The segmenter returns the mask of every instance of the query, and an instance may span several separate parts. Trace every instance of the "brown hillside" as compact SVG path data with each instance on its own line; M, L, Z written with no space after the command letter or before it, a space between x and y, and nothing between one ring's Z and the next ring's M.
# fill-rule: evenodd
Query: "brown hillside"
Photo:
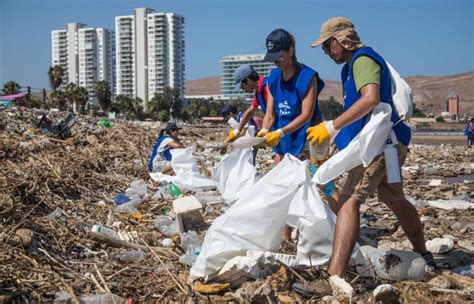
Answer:
M415 102L424 112L438 114L445 110L445 104L448 93L452 91L459 95L460 101L460 114L474 114L474 72L470 72L456 75L437 77L419 76L409 77L405 78L412 88ZM220 76L216 76L206 78L186 81L186 95L212 95L219 94ZM341 103L342 97L342 93L340 81L329 80L325 80L325 87L321 93L320 99L324 100L328 99L332 96Z

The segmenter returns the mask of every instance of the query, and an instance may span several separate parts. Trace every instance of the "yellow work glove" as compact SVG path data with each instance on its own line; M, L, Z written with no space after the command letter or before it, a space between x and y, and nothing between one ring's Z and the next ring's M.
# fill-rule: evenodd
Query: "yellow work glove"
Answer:
M264 137L269 131L268 129L264 128L263 128L257 133L256 137Z
M269 133L268 132L265 136L265 143L270 147L275 147L278 143L284 136L285 135L281 128L277 130Z
M230 131L229 132L229 133L227 137L225 142L228 143L235 141L239 136L240 134L240 132L238 128L235 129Z
M311 144L321 144L335 136L337 132L333 125L333 121L331 120L332 121L323 122L313 127L308 128L306 132L308 134L307 139Z

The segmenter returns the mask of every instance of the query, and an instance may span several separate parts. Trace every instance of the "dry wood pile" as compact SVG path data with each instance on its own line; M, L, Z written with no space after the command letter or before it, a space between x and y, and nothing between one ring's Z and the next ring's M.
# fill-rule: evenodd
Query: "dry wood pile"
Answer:
M282 266L279 272L261 281L244 283L238 290L225 290L209 296L195 291L188 280L189 266L179 262L179 258L184 252L180 245L179 236L173 237L173 247L163 247L161 241L166 237L153 226L153 220L159 215L170 214L172 200L150 198L159 185L149 178L146 165L149 151L159 131L155 126L115 122L112 128L97 127L97 119L82 116L72 130L73 136L63 140L54 137L36 127L39 112L0 111L0 264L0 302L11 303L49 302L63 298L73 302L86 301L86 295L112 293L118 297L109 299L109 304L129 299L135 302L157 302L162 303L196 301L223 303L241 301L277 301L287 303L307 300L291 289L291 283L299 281L298 275L312 280L320 275L315 269L293 271ZM408 192L417 200L446 199L457 196L472 202L472 182L447 182L433 188L426 185L432 177L425 173L428 161L439 166L439 175L473 175L472 156L460 147L434 147L418 146L412 151L407 162L411 169L404 172ZM474 210L443 210L419 206L428 239L449 234L456 240L455 249L450 253L436 258L448 269L472 264L473 253L471 245L474 238ZM386 207L371 199L363 208L363 218L366 223L361 231L365 241L401 247L407 246L407 239ZM449 273L442 273L451 283L451 287L434 289L425 282L400 282L395 284L406 301L430 301L436 299L449 300L455 302L469 300L473 279ZM186 145L197 143L197 157L201 171L209 177L213 165L221 159L219 152L225 129L189 127L184 128L182 137ZM114 213L114 196L125 191L131 182L141 178L149 184L149 197L139 208L143 218ZM359 295L354 300L368 301L372 299L370 291L382 282L377 279L363 279L349 272L349 277ZM114 240L90 231L93 224L111 227L134 236L131 242ZM270 150L259 152L260 171L264 172L270 169ZM145 255L137 260L128 262L121 261L124 251L141 250ZM207 224L224 211L218 208L204 213ZM51 118L57 121L65 117L65 113L56 113ZM313 301L322 299L314 296Z

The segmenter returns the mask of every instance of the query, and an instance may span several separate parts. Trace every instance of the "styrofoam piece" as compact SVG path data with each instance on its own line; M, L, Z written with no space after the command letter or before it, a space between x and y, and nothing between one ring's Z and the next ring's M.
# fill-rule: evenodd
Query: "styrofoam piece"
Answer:
M450 251L454 248L454 243L453 239L449 238L434 238L434 239L426 241L426 249L431 252L436 253L446 253Z
M447 210L457 209L462 210L473 209L474 207L474 203L466 202L468 201L456 200L443 200L431 201L432 200L428 201L428 205L429 205L436 208Z
M351 299L354 293L354 290L351 285L342 278L336 275L333 275L329 277L329 282L333 291L333 295L336 297L339 297Z
M191 195L192 196L189 196L178 198L173 201L173 211L175 215L186 212L192 211L198 209L202 209L202 205L196 197Z
M261 144L265 141L265 137L252 137L242 136L244 137L240 137L233 142L231 143L231 147L235 149L247 149L257 145Z
M433 179L435 180L431 180L429 184L428 185L428 186L432 186L432 187L436 186L440 186L442 184L442 180L440 179Z

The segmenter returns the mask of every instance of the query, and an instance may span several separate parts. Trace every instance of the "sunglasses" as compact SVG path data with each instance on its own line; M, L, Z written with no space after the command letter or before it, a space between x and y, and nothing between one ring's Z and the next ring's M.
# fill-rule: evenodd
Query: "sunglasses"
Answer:
M323 42L322 47L322 48L324 52L329 53L331 49L331 45L334 38L332 37L330 37L330 38Z

